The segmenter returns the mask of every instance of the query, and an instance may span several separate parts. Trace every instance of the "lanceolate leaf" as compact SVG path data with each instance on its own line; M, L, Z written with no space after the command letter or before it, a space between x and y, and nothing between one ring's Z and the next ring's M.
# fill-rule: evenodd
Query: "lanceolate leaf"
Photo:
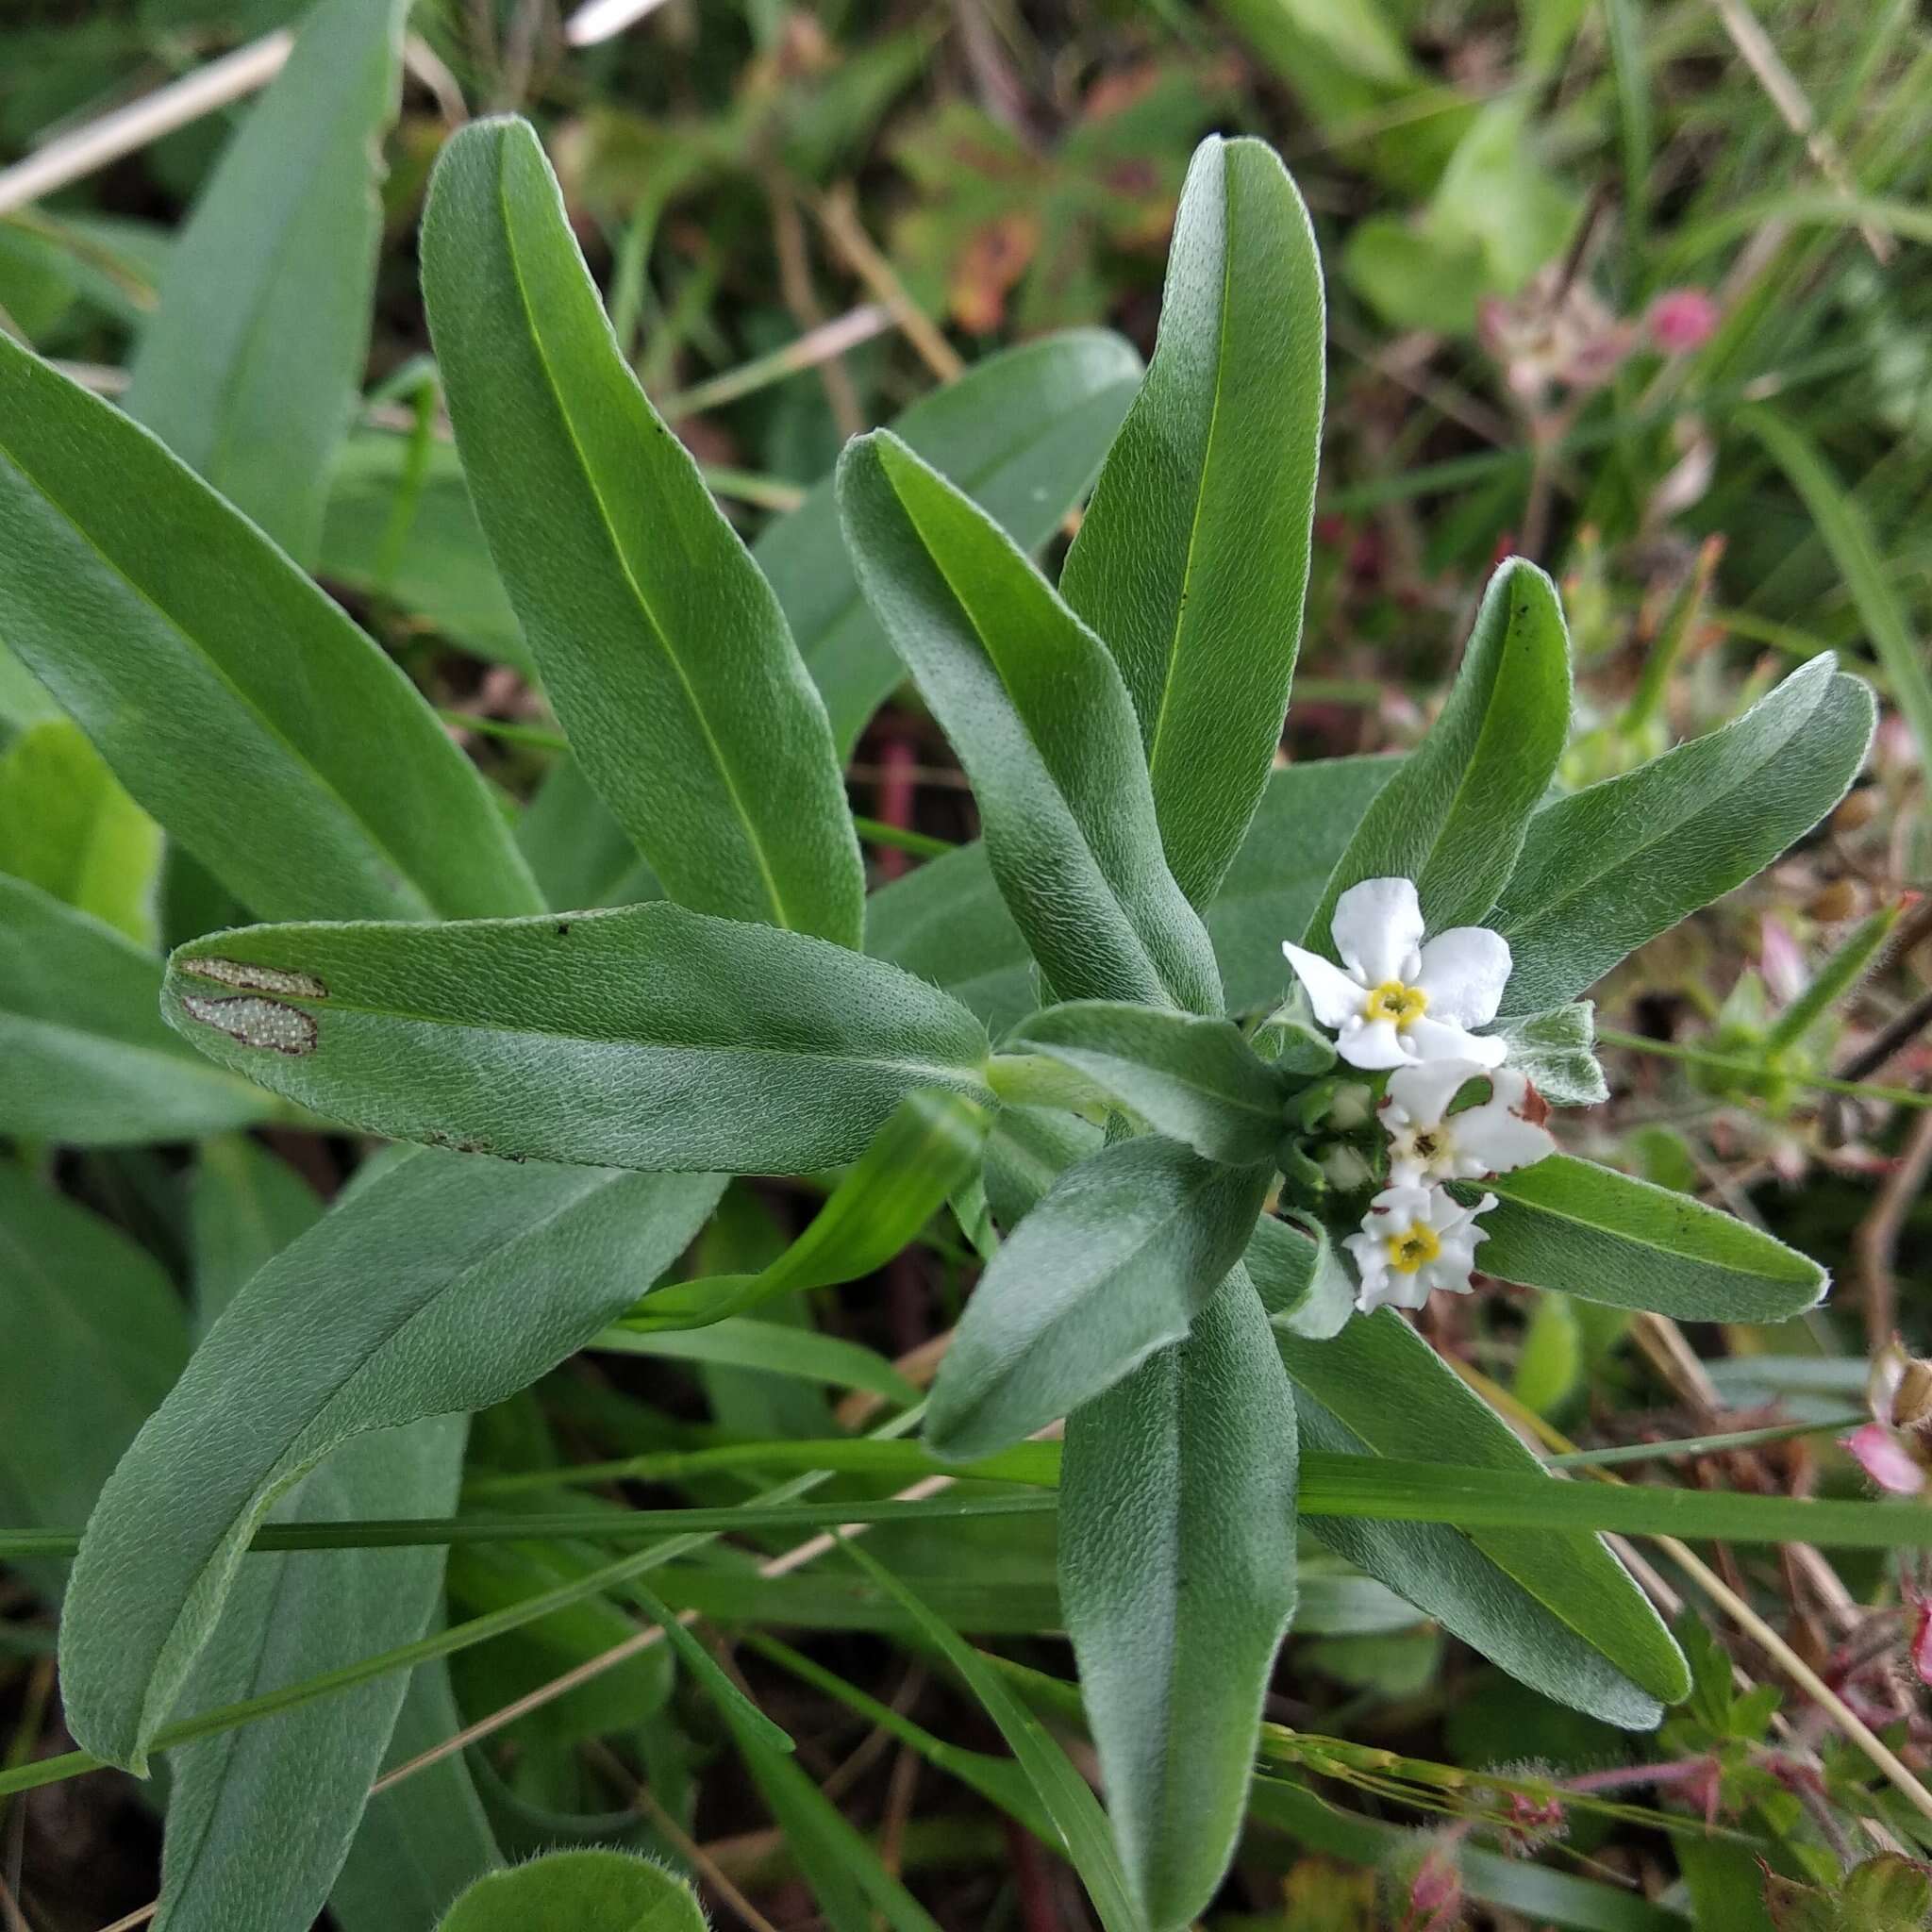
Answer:
M1559 1154L1487 1184L1501 1199L1481 1224L1489 1237L1478 1251L1478 1266L1503 1279L1560 1291L1616 1307L1647 1309L1682 1321L1777 1322L1814 1307L1829 1287L1825 1270L1757 1228L1679 1192Z
M118 1145L188 1138L272 1117L279 1109L268 1096L189 1052L159 1019L162 963L112 928L23 882L0 874L0 1134L89 1145Z
M1219 1884L1241 1827L1263 1693L1295 1596L1295 1427L1293 1404L1267 1321L1244 1270L1238 1267L1197 1316L1186 1341L1163 1350L1069 1419L1062 1467L1058 1549L1061 1593L1109 1809L1125 1865L1154 1927L1191 1924Z
M395 1672L345 1691L173 1751L158 1932L308 1932L337 1879L385 1752L408 1679ZM183 1691L183 1716L316 1675L419 1638L431 1618L442 1584L442 1551L423 1549L273 1553L242 1565L220 1619ZM460 1417L443 1417L349 1442L299 1484L280 1516L292 1521L441 1515L456 1507L465 1426Z
M1025 343L977 361L955 381L914 403L891 421L892 431L978 504L1029 554L1041 548L1094 475L1141 381L1141 361L1129 343L1105 330L1078 328ZM825 700L839 751L846 757L875 708L905 676L905 667L863 599L841 540L833 481L827 477L796 509L767 526L752 552L776 591L807 665Z
M958 1095L923 1092L908 1094L798 1239L755 1274L718 1274L666 1286L652 1292L626 1318L625 1327L649 1332L696 1326L747 1310L774 1298L857 1280L885 1266L923 1231L961 1183L979 1167L989 1117L977 1105Z
M1408 1532L1397 1539L1337 1536L1309 1521L1343 1555L1424 1607L1542 1692L1631 1728L1653 1724L1658 1704L1683 1697L1689 1680L1680 1653L1641 1591L1597 1538L1507 1528L1471 1531L1474 1546L1581 1643L1553 1632L1545 1617L1524 1618L1512 1596L1471 1591L1458 1564L1443 1567L1441 1591L1451 1607L1436 1607L1433 1559ZM1398 1458L1532 1473L1541 1466L1507 1426L1397 1314L1388 1310L1350 1321L1331 1341L1310 1341L1276 1327L1276 1344L1299 1396L1307 1448L1367 1450ZM1392 1541L1400 1568L1389 1565L1376 1544ZM1320 1412L1329 1415L1347 1440L1321 1424Z
M815 939L658 904L587 915L443 925L263 926L208 937L174 956L163 1003L168 1019L208 1055L335 1118L388 1136L500 1155L687 1172L808 1173L857 1158L908 1091L929 1087L983 1097L984 1030L956 1001L896 969Z
M366 1432L484 1407L515 1392L589 1340L681 1252L717 1199L715 1177L641 1176L419 1154L365 1185L256 1276L214 1327L114 1475L91 1523L72 1576L73 1615L63 1621L62 1679L70 1726L98 1754L138 1769L213 1626L250 1537L272 1505L340 1444Z
M190 1197L193 1309L197 1332L205 1332L260 1268L321 1219L325 1204L293 1168L251 1137L226 1134L204 1141Z
M1399 767L1392 758L1350 758L1291 766L1273 774L1248 837L1203 917L1215 948L1229 1011L1243 1012L1278 1004L1289 981L1280 941L1304 930L1329 876L1370 799ZM1038 971L999 893L982 844L974 843L921 867L872 895L867 904L867 949L950 991L999 1034L1044 1003Z
M1320 266L1307 212L1280 160L1261 142L1207 140L1195 153L1174 229L1158 346L1141 391L1110 455L1062 574L1061 593L1114 651L1138 710L1168 863L1191 902L1204 908L1241 844L1265 784L1282 727L1301 631L1324 389L1324 299Z
M1568 740L1571 686L1568 639L1555 586L1535 565L1512 558L1491 580L1448 701L1426 739L1370 804L1307 927L1307 944L1325 951L1330 946L1329 921L1340 893L1364 879L1395 875L1415 880L1428 930L1482 922L1510 876L1528 824Z
M1536 1012L1574 998L1641 943L1753 875L1824 817L1843 795L1863 760L1875 720L1871 691L1824 656L1805 665L1739 719L1621 776L1587 788L1542 809L1531 822L1520 859L1491 923L1509 940L1515 963L1503 1004L1506 1014Z
M283 70L250 113L169 251L158 312L140 334L126 409L302 563L313 564L335 450L346 429L366 354L379 220L375 190L382 135L397 111L405 0L323 0L308 16Z
M974 784L994 876L1032 951L1058 997L1124 999L1212 1014L1221 1011L1221 990L1208 936L1165 866L1129 696L1106 651L996 525L887 431L850 443L839 469L840 505L847 540L864 592L951 740Z
M188 1335L179 1298L158 1263L114 1226L58 1193L36 1185L15 1161L0 1158L0 1324L16 1343L0 1352L0 1411L8 1420L0 1438L0 1505L12 1522L48 1527L83 1521L122 1452L169 1388L188 1356ZM58 1589L58 1570L43 1580Z
M1210 1164L1173 1141L1150 1136L1118 1142L1068 1170L1007 1241L976 1286L936 1381L925 1424L926 1441L947 1459L966 1459L1008 1447L1103 1392L1159 1348L1178 1340L1239 1258L1253 1228L1264 1188L1264 1173Z
M1285 1131L1285 1089L1230 1023L1122 1003L1095 1001L1051 1008L1024 1023L1004 1045L1006 1053L1036 1052L1073 1069L1170 1139L1181 1141L1210 1159L1245 1165L1269 1158Z
M675 898L702 909L858 943L864 875L824 707L800 659L776 597L713 502L694 461L652 408L618 349L536 136L526 124L505 120L473 124L451 141L435 176L423 233L424 288L441 373L476 511L549 692L586 772Z
M261 917L464 917L537 910L541 903L484 784L397 667L274 546L141 427L0 337L0 638L14 648L92 739L128 792Z

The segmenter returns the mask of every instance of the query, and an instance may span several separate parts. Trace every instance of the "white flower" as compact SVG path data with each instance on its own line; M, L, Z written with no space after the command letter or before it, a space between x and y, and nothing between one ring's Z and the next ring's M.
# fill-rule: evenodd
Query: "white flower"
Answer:
M1434 1060L1399 1068L1391 1074L1379 1112L1390 1138L1391 1175L1394 1182L1419 1185L1506 1173L1533 1164L1557 1150L1553 1136L1523 1112L1530 1086L1524 1074L1513 1069L1485 1069L1468 1061ZM1488 1080L1491 1092L1481 1103L1448 1116L1446 1110L1463 1085L1476 1079Z
M1487 1237L1474 1224L1476 1217L1496 1205L1496 1196L1486 1193L1474 1206L1464 1208L1441 1187L1397 1183L1374 1197L1359 1231L1342 1241L1354 1257L1360 1283L1355 1307L1364 1314L1385 1305L1412 1309L1423 1307L1432 1291L1468 1292L1476 1244Z
M1410 1062L1456 1059L1489 1068L1501 1064L1507 1053L1506 1041L1469 1031L1494 1019L1511 967L1510 948L1500 935L1480 926L1454 927L1424 942L1424 925L1415 884L1402 877L1363 880L1340 895L1330 931L1345 971L1291 942L1283 947L1322 1024L1339 1033L1338 1049L1344 1061L1367 1070L1395 1068Z

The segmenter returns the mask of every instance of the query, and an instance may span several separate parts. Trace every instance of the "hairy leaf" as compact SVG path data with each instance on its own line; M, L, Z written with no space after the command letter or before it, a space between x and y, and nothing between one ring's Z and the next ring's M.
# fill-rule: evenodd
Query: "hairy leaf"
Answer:
M850 443L839 469L840 509L860 585L972 777L993 872L1014 918L1058 997L1126 999L1218 1014L1222 994L1208 936L1162 861L1152 797L1128 694L1105 649L990 519L887 431Z
M701 909L858 943L862 915L863 874L824 706L802 663L775 595L714 503L694 460L653 408L619 351L535 133L522 121L475 122L450 141L436 172L423 230L424 288L437 353L475 508L549 693L585 771L674 898Z
M259 917L467 917L537 910L541 902L487 789L401 671L263 536L140 426L0 335L0 634L85 729L130 794Z
M644 1176L417 1154L364 1185L260 1272L221 1317L113 1476L91 1522L72 1575L73 1614L63 1621L62 1679L70 1726L97 1754L138 1770L212 1628L255 1529L274 1504L338 1445L366 1432L484 1407L515 1392L589 1340L680 1253L716 1200L715 1177Z
M1646 1309L1685 1321L1778 1322L1814 1307L1827 1291L1829 1277L1821 1266L1759 1229L1689 1196L1572 1157L1557 1155L1484 1184L1501 1198L1481 1224L1489 1237L1478 1250L1478 1266L1502 1279L1564 1291L1615 1307Z
M1803 666L1741 717L1624 775L1586 788L1538 811L1491 923L1511 943L1514 965L1502 1003L1507 1015L1541 1011L1576 997L1641 943L1756 874L1833 808L1858 772L1876 716L1869 690L1823 656Z
M1482 922L1511 874L1527 828L1568 740L1571 688L1569 643L1556 588L1541 570L1513 558L1491 577L1447 704L1426 738L1369 806L1307 927L1307 944L1325 952L1330 946L1329 921L1341 891L1365 879L1396 875L1415 881L1429 931Z
M1258 141L1208 139L1196 150L1174 224L1158 347L1144 384L1110 454L1062 573L1061 593L1115 653L1139 715L1167 862L1188 898L1204 910L1246 834L1280 738L1301 632L1324 390L1324 294L1313 234L1296 188L1271 149Z
M334 1118L391 1136L476 1152L669 1171L812 1172L857 1157L908 1092L929 1087L980 1096L985 1034L963 1007L894 968L809 937L658 904L563 918L449 924L266 926L215 935L178 951L171 963L163 1010L203 1052Z
M1241 1829L1263 1694L1295 1597L1295 1409L1267 1321L1245 1272L1239 1265L1196 1318L1186 1341L1164 1349L1069 1419L1062 1467L1058 1552L1061 1591L1114 1831L1149 1922L1157 1928L1191 1924L1218 1887Z

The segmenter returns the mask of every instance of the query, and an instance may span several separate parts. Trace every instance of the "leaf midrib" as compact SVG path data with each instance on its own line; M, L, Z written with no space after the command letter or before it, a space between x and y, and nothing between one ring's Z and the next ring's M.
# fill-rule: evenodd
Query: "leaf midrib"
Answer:
M1229 296L1234 252L1233 232L1236 224L1234 177L1224 142L1220 150L1224 215L1224 242L1219 310L1217 320L1214 382L1208 430L1195 493L1176 608L1170 635L1159 703L1148 741L1147 759L1150 780L1158 800L1161 747L1179 660L1210 473L1214 468L1227 358Z
M676 677L756 864L779 928L800 930L791 917L760 837L692 680L631 565L554 367L527 285L508 198L509 144L500 145L495 174L497 201L511 278L540 367L619 571ZM623 378L636 383L625 368Z
M301 1001L275 994L274 1003L289 1006L323 1021L335 1012L509 1039L550 1040L623 1051L677 1054L736 1055L750 1058L802 1058L935 1076L939 1084L952 1086L973 1079L972 1065L937 1063L802 1045L654 1040L577 1032L565 1027L525 1024L508 1025L482 1020L463 1020L357 1002L333 993L322 1001ZM237 996L219 981L222 991L195 996L217 1000ZM183 961L182 972L192 973L192 961ZM174 989L178 998L182 990L177 980Z

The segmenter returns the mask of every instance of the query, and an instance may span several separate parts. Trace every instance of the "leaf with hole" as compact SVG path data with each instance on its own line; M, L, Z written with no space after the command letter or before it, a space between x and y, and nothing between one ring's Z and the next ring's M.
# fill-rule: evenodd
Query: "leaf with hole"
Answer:
M679 1172L808 1173L856 1158L908 1092L932 1088L983 1099L984 1031L964 1007L894 968L814 938L657 904L571 917L447 924L264 926L216 935L177 951L170 966L163 1011L206 1055L332 1117L378 1133L475 1152Z

